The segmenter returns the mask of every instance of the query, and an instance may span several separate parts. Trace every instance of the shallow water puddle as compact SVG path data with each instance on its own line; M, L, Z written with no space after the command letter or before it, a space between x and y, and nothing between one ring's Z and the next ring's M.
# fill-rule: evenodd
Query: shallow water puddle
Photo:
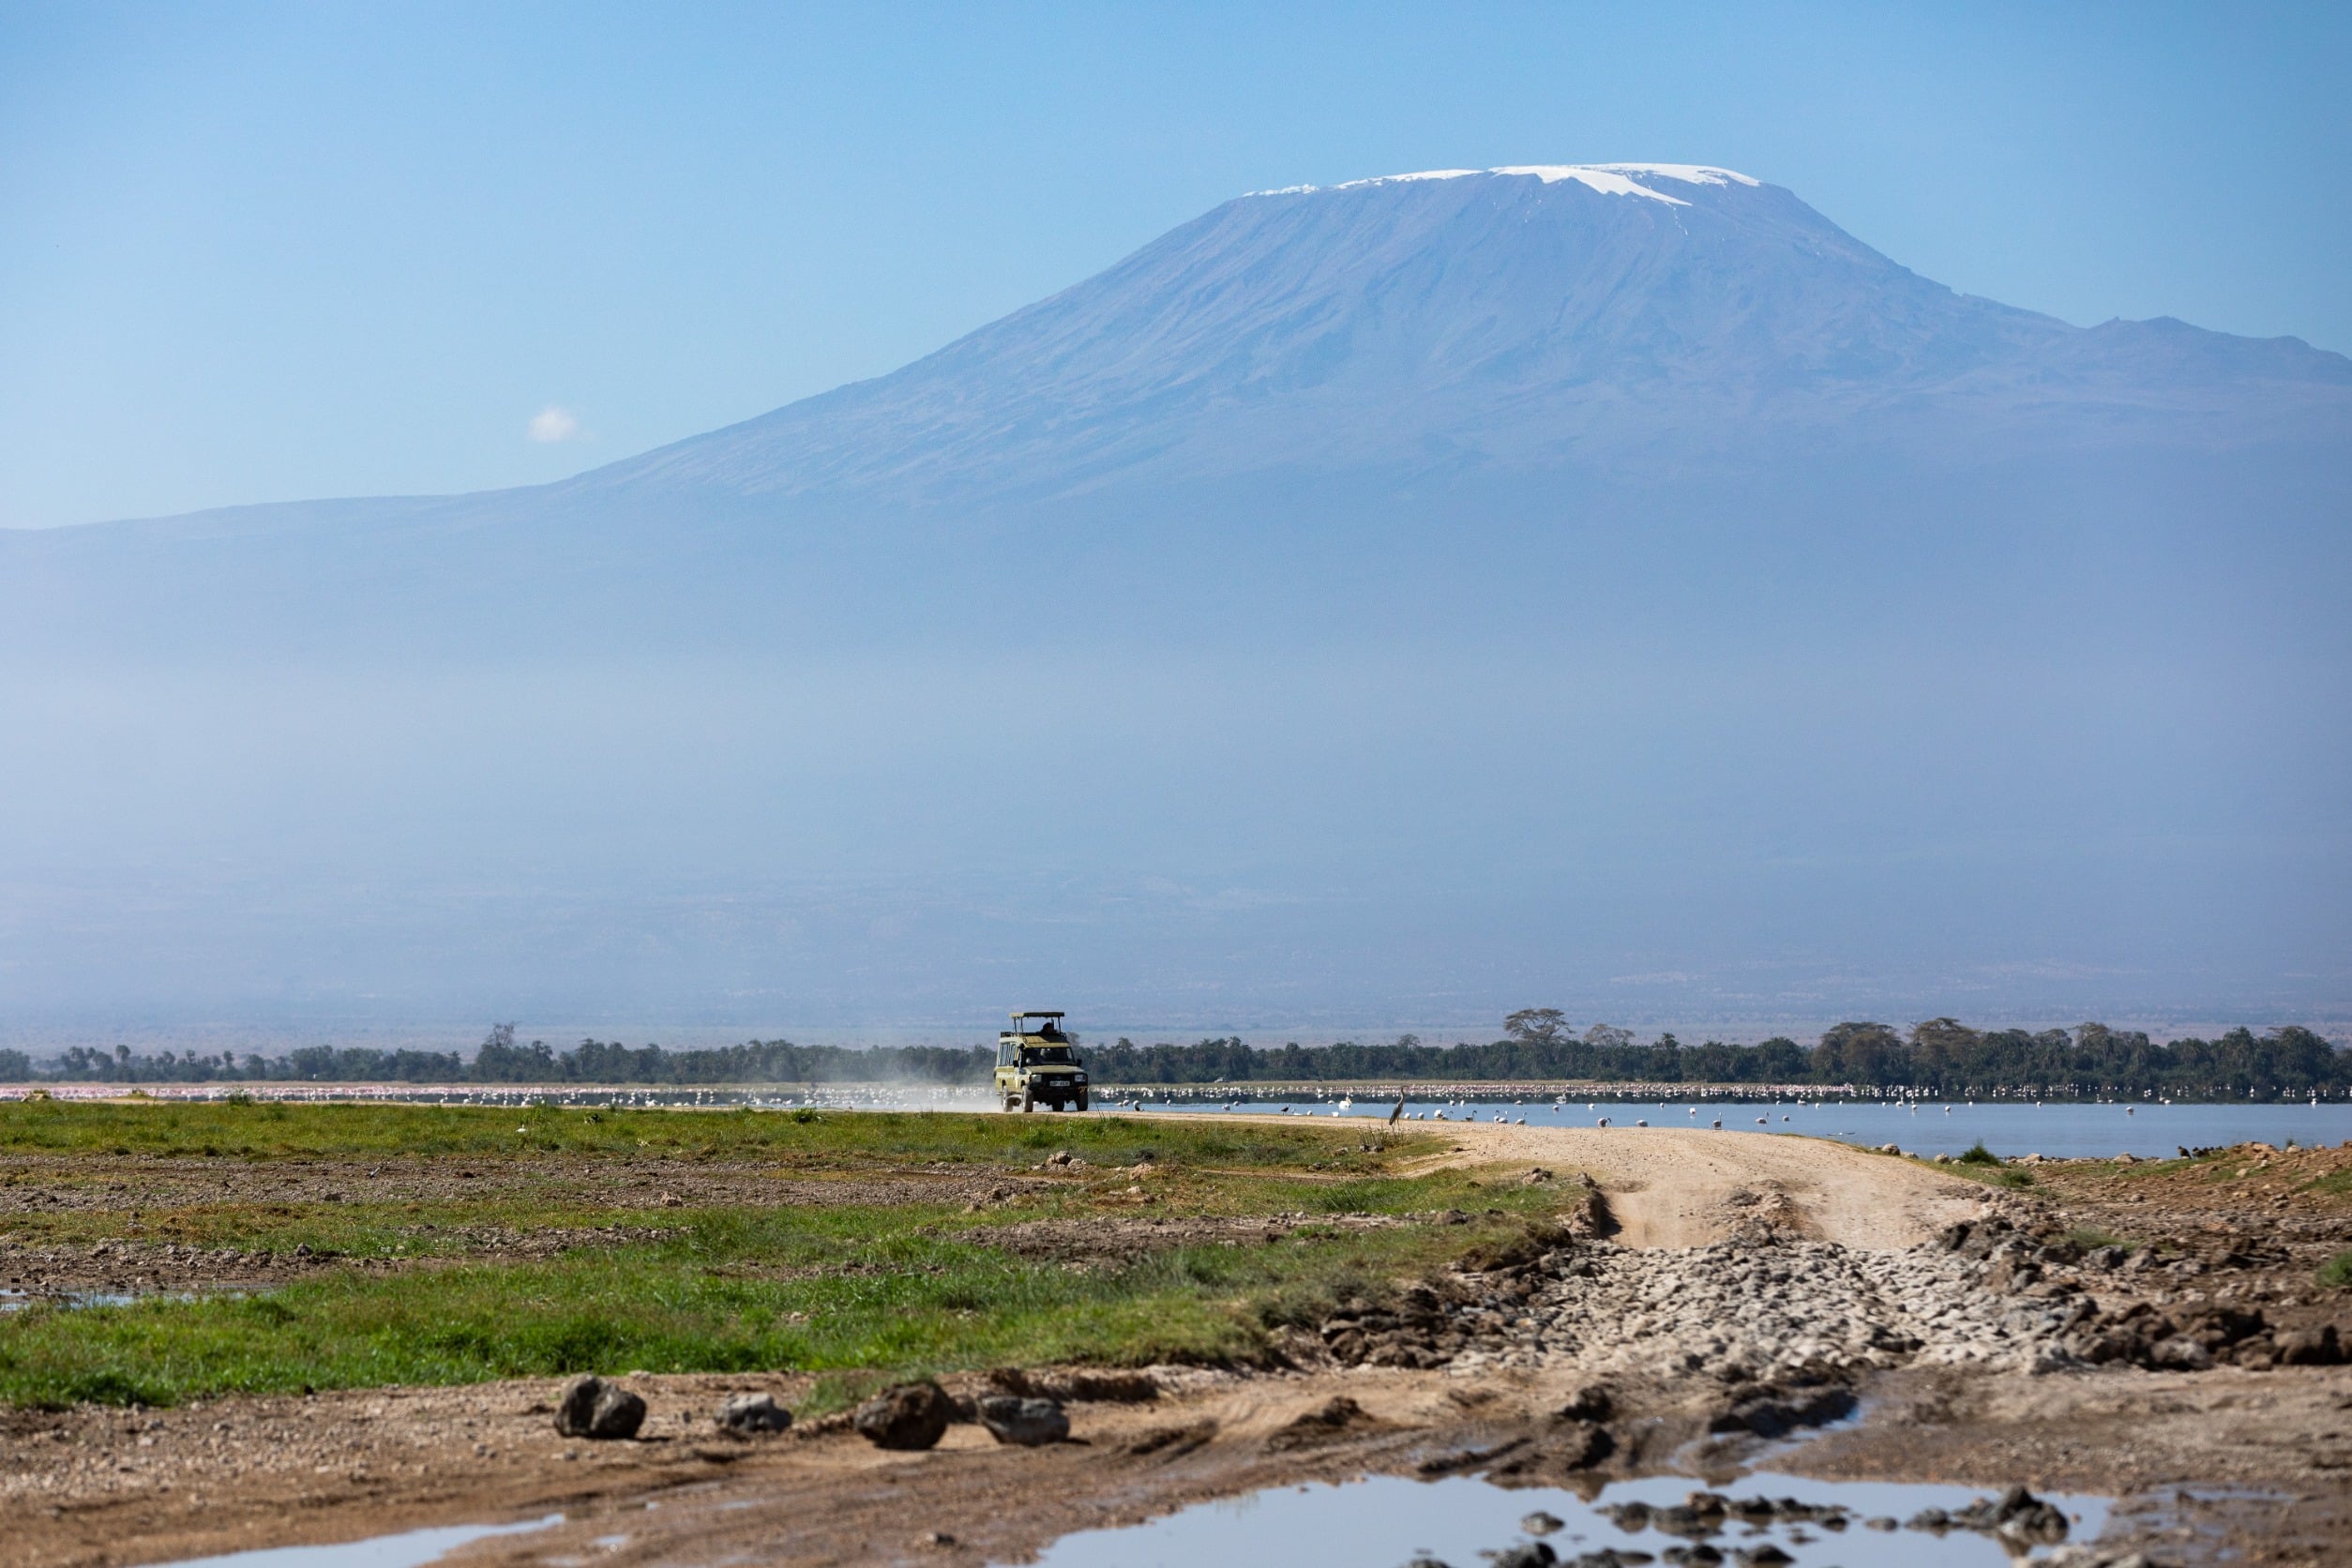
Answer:
M68 1309L128 1305L146 1298L135 1293L89 1289L54 1291L38 1295L19 1289L0 1289L0 1313L24 1310L34 1305L46 1304ZM184 1300L194 1299L186 1293L169 1293L168 1299Z
M559 1513L536 1520L506 1525L445 1527L426 1529L339 1545L263 1548L190 1560L180 1560L167 1568L422 1568L460 1546L488 1537L544 1530L563 1521Z
M1066 1535L1036 1559L1038 1568L1294 1568L1304 1561L1337 1568L1396 1568L1422 1558L1461 1568L1480 1568L1496 1553L1534 1541L1521 1522L1541 1512L1561 1522L1541 1538L1563 1563L1600 1550L1650 1555L1659 1568L1716 1562L1738 1568L1746 1560L1818 1568L2002 1568L2026 1551L1985 1533L1882 1528L1885 1520L1907 1521L1930 1509L1959 1511L1989 1494L1968 1487L1885 1483L1834 1483L1759 1471L1716 1489L1734 1500L1762 1496L1847 1510L1843 1530L1816 1520L1782 1519L1756 1526L1732 1519L1706 1537L1621 1527L1600 1510L1626 1503L1677 1504L1703 1485L1683 1476L1651 1477L1611 1485L1590 1504L1573 1492L1538 1487L1506 1489L1470 1477L1427 1482L1380 1476L1344 1485L1287 1487L1196 1506L1137 1527ZM2104 1525L2107 1499L2051 1494L2043 1499L2068 1515L2073 1541L2090 1540ZM1770 1545L1786 1557L1741 1558Z

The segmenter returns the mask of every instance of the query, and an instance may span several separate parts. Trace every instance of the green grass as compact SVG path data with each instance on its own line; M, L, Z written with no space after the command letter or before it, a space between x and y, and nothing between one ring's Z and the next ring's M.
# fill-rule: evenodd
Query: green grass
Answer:
M2321 1266L2316 1274L2317 1281L2322 1287L2331 1289L2352 1289L2352 1248L2336 1254Z
M2352 1198L2352 1168L2345 1168L2314 1179L2304 1184L2303 1190L2317 1196L2331 1198Z
M1113 1267L1026 1259L991 1244L985 1227L951 1229L935 1210L730 1211L702 1216L675 1241L571 1253L542 1263L460 1265L385 1276L341 1271L254 1296L74 1310L37 1306L0 1325L0 1399L45 1407L91 1400L166 1405L203 1395L630 1370L674 1372L781 1368L902 1376L1005 1364L1244 1360L1260 1353L1274 1326L1313 1319L1346 1292L1377 1292L1523 1226L1522 1211L1467 1226L1403 1226L1358 1232L1304 1227L1282 1243L1184 1245Z
M494 1189L476 1200L386 1203L273 1201L24 1212L0 1218L0 1239L18 1247L73 1246L125 1241L283 1253L297 1247L354 1259L463 1258L481 1251L485 1238L615 1229L707 1239L726 1230L743 1215L776 1213L770 1207L613 1207ZM1113 1212L1241 1217L1292 1214L1398 1215L1451 1207L1524 1206L1525 1197L1511 1188L1486 1189L1469 1172L1450 1169L1413 1179L1329 1170L1335 1161L1319 1161L1328 1173L1175 1167L1149 1180L1154 1204L1148 1210L1127 1210L1121 1200L1131 1179L1123 1171L1086 1174L978 1213L913 1205L847 1212L923 1217L933 1229L984 1232L998 1226L1033 1220L1085 1218ZM834 1212L834 1204L794 1210L811 1214ZM641 1187L660 1179L639 1173Z
M2022 1168L1996 1164L1989 1166L1968 1162L1964 1156L1946 1164L1934 1166L1935 1169L1984 1184L2014 1189L2028 1188L2035 1184L2032 1175Z
M820 1375L820 1408L880 1379L1011 1364L1250 1361L1282 1324L1315 1320L1342 1294L1379 1294L1477 1248L1494 1248L1556 1211L1552 1188L1485 1184L1470 1170L1398 1176L1395 1162L1442 1147L1425 1133L1381 1139L1361 1128L1109 1118L497 1110L469 1108L93 1105L0 1106L0 1152L69 1156L38 1171L39 1182L128 1186L109 1209L15 1214L5 1222L14 1246L119 1238L412 1260L394 1272L337 1267L258 1294L73 1310L42 1304L0 1319L0 1401L45 1407L89 1400L164 1405L209 1395L596 1372L797 1369ZM222 1160L403 1158L481 1174L454 1199L417 1203L228 1202L133 1210L140 1155L201 1153L209 1144ZM1041 1219L1108 1225L1133 1216L1416 1214L1450 1207L1482 1215L1470 1226L1294 1224L1287 1240L1026 1258L1006 1244L1003 1228ZM562 1195L608 1158L640 1187L661 1177L641 1168L645 1153L770 1165L779 1178L842 1184L845 1202L626 1209ZM1064 1147L1091 1167L973 1213L957 1201L873 1202L857 1178L913 1168L1022 1170ZM641 1240L594 1239L552 1258L484 1259L480 1236L620 1228ZM1138 1205L1120 1167L1150 1155L1152 1203Z
M154 1155L252 1159L428 1155L521 1159L543 1153L659 1156L864 1165L944 1162L1026 1166L1061 1148L1095 1164L1131 1164L1147 1153L1160 1162L1268 1168L1356 1158L1367 1132L1296 1123L988 1114L526 1108L253 1104L96 1103L37 1100L0 1103L0 1153ZM1426 1133L1400 1133L1382 1139L1391 1150L1439 1144Z
M2067 1230L2065 1240L2086 1252L2108 1246L2119 1246L2129 1250L2136 1250L2141 1244L2097 1227L2080 1226Z

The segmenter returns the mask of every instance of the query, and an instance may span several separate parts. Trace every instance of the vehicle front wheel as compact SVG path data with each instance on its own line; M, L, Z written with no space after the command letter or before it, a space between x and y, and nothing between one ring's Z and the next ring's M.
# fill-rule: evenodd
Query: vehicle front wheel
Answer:
M1082 1087L1077 1091L1075 1105L1077 1111L1084 1112L1089 1109L1089 1090Z
M1019 1102L1019 1108L1022 1113L1033 1112L1035 1108L1036 1099L1033 1088L1023 1088Z

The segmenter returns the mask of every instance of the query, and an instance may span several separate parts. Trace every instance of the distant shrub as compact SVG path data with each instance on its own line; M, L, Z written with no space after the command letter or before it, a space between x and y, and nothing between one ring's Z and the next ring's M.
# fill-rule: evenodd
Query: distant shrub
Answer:
M1980 1166L2000 1167L2003 1162L1980 1140L1957 1157L1958 1163Z
M2338 1253L2317 1270L2317 1281L2321 1286L2330 1289L2342 1289L2352 1288L2352 1248Z
M2086 1252L2109 1246L2120 1246L2128 1251L2136 1249L2137 1244L2115 1233L2097 1227L2082 1226L2069 1229L2065 1240Z

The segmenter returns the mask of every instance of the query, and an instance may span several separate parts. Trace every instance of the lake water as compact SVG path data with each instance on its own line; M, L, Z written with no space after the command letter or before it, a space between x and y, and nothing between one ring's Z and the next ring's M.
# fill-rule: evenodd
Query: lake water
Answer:
M1470 1477L1425 1482L1380 1476L1343 1485L1286 1487L1200 1505L1129 1529L1081 1532L1064 1537L1037 1558L1038 1568L1396 1568L1421 1556L1459 1568L1478 1568L1486 1555L1529 1541L1519 1521L1540 1509L1561 1520L1561 1529L1543 1538L1563 1560L1606 1546L1650 1553L1667 1568L1664 1553L1691 1543L1652 1530L1622 1530L1597 1508L1636 1500L1655 1506L1681 1502L1699 1483L1668 1475L1610 1484L1594 1503L1553 1488L1503 1488ZM1756 1495L1846 1507L1853 1516L1843 1531L1816 1523L1729 1526L1712 1539L1730 1565L1730 1551L1770 1543L1795 1559L1792 1568L2003 1568L2018 1560L1996 1538L1976 1532L1869 1529L1865 1518L1907 1520L1927 1507L1955 1511L1988 1494L1956 1486L1877 1483L1830 1483L1773 1473L1756 1473L1717 1489L1735 1499ZM2045 1498L2073 1519L2070 1540L2088 1540L2104 1528L2106 1499L2051 1494Z
M1526 1118L1529 1125L1591 1126L1606 1116L1614 1126L1722 1125L1722 1131L1795 1133L1874 1146L1893 1142L1908 1153L1959 1154L1980 1140L2003 1158L2036 1153L2057 1157L2171 1157L2179 1147L2222 1146L2253 1140L2310 1146L2352 1143L2352 1102L2110 1104L1931 1101L1691 1099L1568 1101L1467 1083L1440 1091L1416 1085L1405 1113L1423 1122ZM277 1085L150 1085L157 1099L216 1100L241 1087L256 1098L302 1102L367 1101L519 1107L540 1101L579 1108L613 1106L716 1109L728 1108L994 1111L999 1103L986 1088L914 1085L833 1085L811 1089L639 1089L592 1086ZM1285 1098L1240 1086L1182 1086L1136 1092L1133 1102L1149 1110L1332 1117L1341 1091ZM1376 1093L1354 1101L1350 1114L1385 1116L1395 1102ZM119 1087L62 1086L61 1098L119 1095ZM1128 1096L1097 1098L1096 1110L1116 1109Z
M2054 1157L2172 1157L2179 1147L2221 1146L2254 1140L2311 1146L2352 1142L2352 1103L2122 1105L1930 1102L1912 1107L1895 1103L1729 1101L1502 1101L1467 1096L1460 1100L1409 1099L1405 1114L1425 1123L1440 1113L1450 1122L1525 1119L1528 1125L1591 1127L1606 1116L1613 1127L1711 1126L1720 1119L1724 1133L1782 1133L1823 1137L1872 1147L1892 1142L1907 1153L1959 1154L1979 1141L2005 1159L2037 1152ZM1339 1108L1334 1101L1293 1099L1231 1102L1146 1101L1151 1110L1237 1111L1275 1116L1331 1118ZM1393 1101L1357 1101L1349 1113L1387 1115Z

